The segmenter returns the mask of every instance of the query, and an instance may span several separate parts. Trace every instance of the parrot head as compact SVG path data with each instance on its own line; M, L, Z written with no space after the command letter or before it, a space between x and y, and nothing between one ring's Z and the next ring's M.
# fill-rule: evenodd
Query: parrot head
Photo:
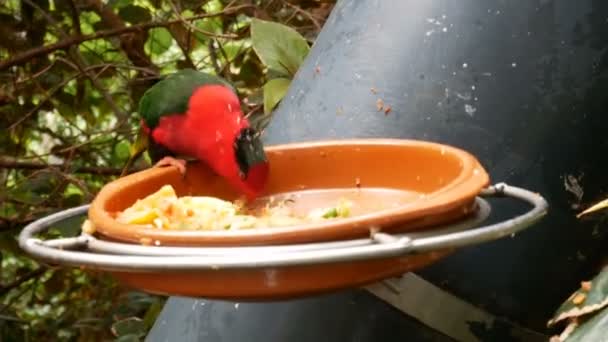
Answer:
M263 191L268 179L269 167L260 135L250 124L242 111L238 97L230 85L217 77L191 70L183 70L157 83L145 93L140 102L140 114L142 118L142 130L150 141L150 149L157 147L169 154L191 157L206 163L214 171L250 200L256 198ZM150 151L152 159L160 159L162 155L154 156L154 151Z

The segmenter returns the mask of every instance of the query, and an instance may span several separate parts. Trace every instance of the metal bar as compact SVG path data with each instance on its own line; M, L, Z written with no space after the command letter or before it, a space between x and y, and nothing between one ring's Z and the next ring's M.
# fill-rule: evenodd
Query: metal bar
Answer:
M530 191L502 184L489 188L484 194L489 196L502 195L525 201L534 206L531 210L512 219L492 225L469 230L405 240L400 239L394 242L330 249L297 251L289 253L232 254L228 257L224 255L150 256L104 254L59 250L47 247L38 239L34 239L32 235L48 228L52 224L74 215L84 213L84 208L80 207L51 215L30 224L20 232L19 243L22 248L34 257L53 263L111 270L135 272L189 270L206 270L279 267L362 260L400 256L410 253L461 247L481 243L510 235L530 226L546 214L548 205L542 197Z
M42 241L41 244L45 246L50 248L63 249L76 249L86 247L88 243L88 239L86 235L81 235L77 237L64 238L49 240Z
M425 251L434 250L438 248L453 248L465 245L472 241L476 244L498 239L514 234L525 228L535 224L546 215L548 207L546 200L538 194L527 190L507 185L502 182L482 191L481 195L485 196L508 197L513 197L527 202L533 206L533 209L525 214L495 224L472 230L449 234L432 236L422 239L416 239L412 241L412 247L417 251Z
M503 332L511 336L499 336L504 339L511 338L518 341L536 342L547 341L548 337L505 320L497 318L492 314L477 307L443 290L413 273L408 273L399 278L386 280L366 286L366 290L405 314L415 318L424 324L438 331L459 341L467 341L476 342L481 340L471 332L471 323L482 324L489 329L495 325L500 325L506 328Z

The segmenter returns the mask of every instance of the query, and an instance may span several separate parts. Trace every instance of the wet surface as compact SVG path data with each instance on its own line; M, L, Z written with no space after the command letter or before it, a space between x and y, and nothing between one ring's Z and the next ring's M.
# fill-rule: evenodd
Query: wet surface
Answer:
M280 203L296 216L306 216L311 212L316 210L335 207L343 201L349 202L349 213L348 217L354 217L373 213L389 209L405 206L420 199L424 194L419 192L385 188L353 188L319 189L304 190L277 194L272 196L261 198L247 207L255 212L267 205L273 206Z

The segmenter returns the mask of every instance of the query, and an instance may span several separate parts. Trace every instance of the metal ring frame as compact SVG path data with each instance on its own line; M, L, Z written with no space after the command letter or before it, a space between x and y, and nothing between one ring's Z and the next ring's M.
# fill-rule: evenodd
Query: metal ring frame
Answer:
M447 227L439 227L430 232L414 233L398 235L390 235L383 233L373 234L368 238L340 241L313 243L280 245L264 246L232 247L196 247L146 246L128 243L123 243L100 240L91 235L83 233L79 237L67 238L44 241L39 241L43 246L62 249L69 249L86 248L91 251L103 253L158 256L201 255L213 255L217 256L239 254L245 254L249 255L261 253L279 254L284 253L362 246L376 244L383 241L391 241L395 238L406 237L414 239L468 229L484 221L490 215L490 205L484 200L476 197L476 202L478 210L465 220L456 224L452 224ZM82 206L82 214L89 206Z
M280 267L384 258L431 251L469 246L495 240L518 232L534 224L546 214L548 205L544 198L534 192L500 183L485 189L480 193L481 197L510 197L524 201L533 206L528 212L505 221L483 227L471 228L483 221L490 215L490 205L481 198L476 198L479 208L473 216L467 220L428 232L393 235L379 232L371 234L370 238L335 242L272 246L232 247L182 247L148 246L103 241L84 233L77 237L42 241L34 236L61 221L87 213L88 205L72 208L40 219L26 226L19 235L19 243L22 249L37 259L53 264L80 266L111 271L143 272L182 271Z

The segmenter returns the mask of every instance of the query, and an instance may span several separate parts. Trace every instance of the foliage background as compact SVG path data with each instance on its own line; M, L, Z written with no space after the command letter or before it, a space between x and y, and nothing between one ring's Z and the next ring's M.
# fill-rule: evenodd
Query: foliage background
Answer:
M144 336L162 307L163 298L132 291L122 287L103 274L68 268L50 268L32 261L19 250L15 238L25 224L55 211L89 202L102 185L118 175L129 156L131 144L137 131L136 109L141 94L163 75L182 68L192 68L220 75L234 83L243 102L244 111L261 127L268 121L271 109L289 84L290 71L268 70L273 62L262 61L253 49L250 26L253 18L281 23L294 29L312 43L332 8L334 1L242 0L0 0L0 167L0 337L2 341L57 340L91 341L115 339L136 340ZM58 227L51 234L71 235L77 231L80 221L64 227ZM142 158L133 168L148 167L149 160ZM264 100L264 87L279 93L267 92Z

